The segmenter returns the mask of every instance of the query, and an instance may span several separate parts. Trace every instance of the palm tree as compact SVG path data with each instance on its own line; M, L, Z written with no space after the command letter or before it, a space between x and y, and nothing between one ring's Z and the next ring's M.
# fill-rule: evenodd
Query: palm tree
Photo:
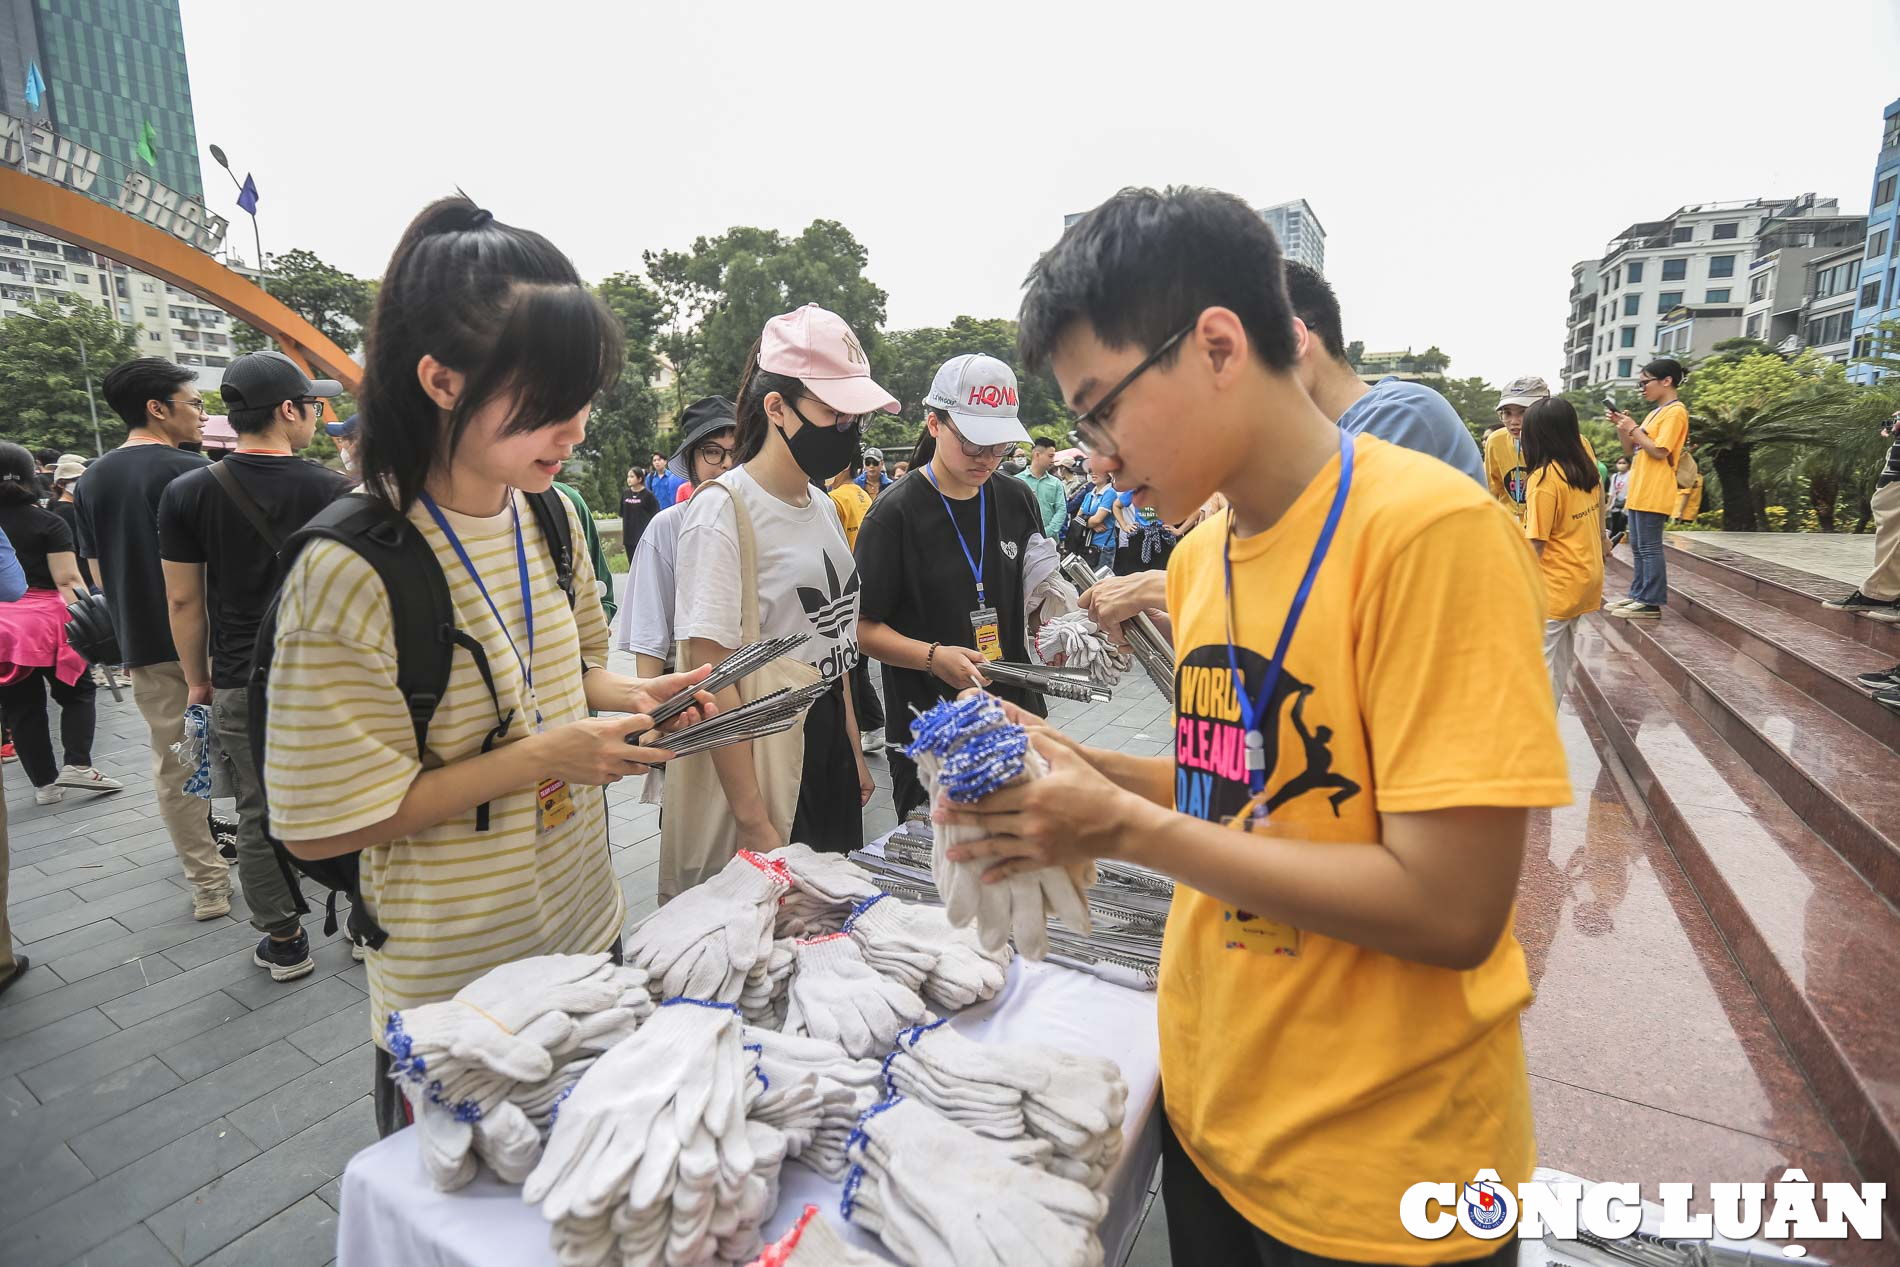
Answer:
M1825 443L1864 418L1867 392L1846 385L1842 368L1808 352L1790 362L1768 353L1756 353L1737 360L1715 359L1696 369L1684 386L1683 397L1691 416L1691 437L1701 458L1712 461L1722 496L1723 528L1729 531L1758 531L1761 522L1752 469L1756 450L1768 446L1802 449Z

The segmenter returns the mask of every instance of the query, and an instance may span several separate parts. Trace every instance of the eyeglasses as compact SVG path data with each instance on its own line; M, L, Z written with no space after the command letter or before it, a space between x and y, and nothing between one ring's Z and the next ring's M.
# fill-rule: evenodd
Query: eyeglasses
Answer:
M736 446L728 446L715 442L706 442L695 448L694 455L697 460L709 466L723 468L731 465L736 455Z
M994 458L1000 460L1006 457L1016 447L1014 441L993 445L979 445L970 443L946 416L939 414L940 419L958 443L961 450L966 457L972 459Z
M204 400L200 398L189 398L182 400L167 399L166 404L171 405L183 405L203 412Z
M323 418L325 411L325 400L321 398L299 398L299 403L313 405L314 415L319 420Z
M857 428L872 415L866 414L847 415L833 409L828 405L823 406L834 414L834 422L828 426L847 430ZM787 401L787 405L803 424L810 426L823 426L827 424L814 423L799 410L795 402Z
M1140 362L1085 413L1077 419L1076 430L1085 447L1106 457L1114 457L1117 452L1115 445L1109 440L1102 415L1111 408L1121 394L1143 374L1165 356L1197 326L1198 316L1166 339Z
M1638 389L1664 381L1655 378L1639 378L1637 382Z

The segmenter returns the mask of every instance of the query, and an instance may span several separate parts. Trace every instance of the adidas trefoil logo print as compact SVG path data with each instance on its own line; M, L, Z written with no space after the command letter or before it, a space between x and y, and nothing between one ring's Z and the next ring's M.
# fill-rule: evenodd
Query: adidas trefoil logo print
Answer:
M854 565L848 578L841 584L831 556L827 553L824 557L829 594L807 585L797 587L798 597L817 634L827 638L841 638L853 615L855 599L860 587L860 578Z

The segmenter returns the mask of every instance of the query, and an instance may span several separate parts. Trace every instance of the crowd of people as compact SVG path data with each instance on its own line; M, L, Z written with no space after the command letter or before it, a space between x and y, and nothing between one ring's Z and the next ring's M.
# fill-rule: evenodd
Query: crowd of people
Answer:
M1020 366L1052 371L1075 418L1076 453L1022 426L1017 365L976 351L950 358L921 402L901 402L875 381L858 334L815 303L766 321L736 383L682 411L674 450L629 473L619 510L629 575L616 595L585 503L557 479L622 362L620 328L554 243L455 196L426 207L396 245L375 303L356 418L327 416L341 388L271 351L237 358L221 387L240 445L215 463L193 451L206 415L190 369L147 357L114 368L104 388L128 440L89 465L0 445L0 695L22 768L45 799L118 787L91 765L93 672L59 636L70 604L104 600L150 741L158 805L202 920L229 912L232 884L181 751L190 711L201 706L237 797L236 875L257 934L255 963L278 981L311 972L302 877L345 889L368 979L380 1122L401 1125L383 1022L531 954L617 952L628 912L608 854L606 787L639 776L662 809L658 896L666 902L721 870L738 849L858 849L881 753L900 819L928 799L904 745L915 713L986 686L1031 733L1049 774L936 819L984 828L964 854L1010 870L1103 857L1135 860L1179 881L1160 984L1168 1225L1179 1261L1264 1261L1270 1247L1361 1261L1515 1260L1462 1233L1424 1247L1399 1230L1397 1193L1420 1177L1496 1168L1508 1184L1530 1176L1530 1106L1517 1018L1530 989L1509 921L1530 810L1571 799L1554 713L1571 673L1578 620L1601 605L1609 533L1629 529L1637 576L1613 616L1654 620L1666 601L1661 525L1676 507L1687 422L1673 360L1644 367L1645 420L1610 411L1625 452L1613 477L1581 435L1576 409L1533 376L1511 382L1482 448L1442 396L1412 381L1364 382L1349 364L1338 297L1238 200L1206 190L1125 191L1084 217L1033 269L1022 308ZM1081 599L1107 633L1148 610L1176 644L1177 752L1155 759L1087 748L1050 729L1039 694L989 682L992 662L1027 662L1053 559L1080 555L1101 578ZM792 731L675 758L669 733L786 687L816 691ZM741 683L701 691L713 666L759 640L792 636L797 647ZM862 444L865 422L916 408L918 440L901 462ZM320 424L339 440L341 473L298 457ZM0 991L25 972L0 922ZM683 694L693 706L656 728L653 711ZM48 735L46 696L62 710L59 759ZM613 647L633 655L632 675L608 667Z

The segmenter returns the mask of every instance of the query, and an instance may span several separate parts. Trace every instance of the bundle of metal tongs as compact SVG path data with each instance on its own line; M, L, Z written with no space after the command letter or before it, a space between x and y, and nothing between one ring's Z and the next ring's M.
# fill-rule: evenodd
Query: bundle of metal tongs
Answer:
M657 727L693 706L700 692L712 693L730 686L808 641L811 635L806 632L767 639L741 648L717 664L703 682L676 693L657 706L650 714L653 724Z
M1087 670L999 661L986 663L980 671L991 683L1023 689L1078 702L1105 702L1113 699L1113 692L1107 687L1095 684ZM973 679L971 685L982 686L983 682Z
M1174 691L1174 656L1171 641L1163 636L1147 613L1142 612L1123 624L1123 632L1135 657L1163 697L1172 699ZM1104 576L1091 569L1079 556L1070 555L1062 565L1063 573L1079 592L1084 592Z
M800 688L784 688L653 741L654 746L662 747L676 757L688 756L719 747L782 733L792 728L817 699L831 688L832 680L825 680Z

